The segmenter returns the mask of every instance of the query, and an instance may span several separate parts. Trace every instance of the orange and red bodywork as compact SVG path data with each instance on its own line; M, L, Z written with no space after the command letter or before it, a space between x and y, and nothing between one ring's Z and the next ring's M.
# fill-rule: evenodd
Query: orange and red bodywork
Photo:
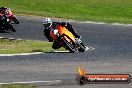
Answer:
M57 25L56 28L59 32L59 33L61 39L62 35L66 35L71 39L74 41L75 41L75 38L72 33L67 30L69 29L65 29L67 28L60 26L62 25ZM57 38L55 34L54 35L54 30L51 30L50 33L51 38L55 41L57 41ZM66 37L68 41L70 41L66 36L65 39Z

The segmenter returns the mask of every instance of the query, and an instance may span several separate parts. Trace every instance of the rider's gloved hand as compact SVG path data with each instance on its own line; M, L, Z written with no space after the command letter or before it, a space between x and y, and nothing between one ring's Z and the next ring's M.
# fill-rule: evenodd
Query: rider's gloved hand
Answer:
M61 25L65 27L67 26L67 23L65 22L61 22Z

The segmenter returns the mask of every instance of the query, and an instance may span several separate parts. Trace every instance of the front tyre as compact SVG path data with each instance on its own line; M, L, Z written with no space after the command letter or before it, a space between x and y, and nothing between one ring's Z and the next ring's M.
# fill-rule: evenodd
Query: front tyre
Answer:
M86 47L85 47L83 43L81 41L78 51L80 52L84 52Z
M67 49L72 53L74 53L76 51L75 46L74 40L73 42L71 39L71 42L69 42L63 37L61 40L61 41L66 49Z

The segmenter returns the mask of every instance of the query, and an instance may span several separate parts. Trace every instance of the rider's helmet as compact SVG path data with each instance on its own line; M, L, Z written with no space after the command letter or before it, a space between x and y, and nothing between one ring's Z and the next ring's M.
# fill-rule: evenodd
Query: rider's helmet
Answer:
M43 20L43 24L45 28L47 28L51 27L52 23L52 20L50 18L46 18Z
M8 16L12 15L12 12L10 8L8 8L5 10L5 14L8 18Z

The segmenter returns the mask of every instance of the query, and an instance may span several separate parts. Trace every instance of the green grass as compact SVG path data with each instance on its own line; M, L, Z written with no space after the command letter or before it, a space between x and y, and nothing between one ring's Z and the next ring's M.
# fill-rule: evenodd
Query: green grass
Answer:
M128 23L132 23L132 1L130 0L1 0L0 2L0 6L6 6L12 8L16 14L26 14L30 15L45 16L55 17L60 18L64 18L76 20L87 21L85 20L97 21L114 22Z
M13 84L10 84L6 85L0 85L0 88L37 88L34 86L29 84L29 85L24 84L24 85Z
M52 49L52 43L41 41L37 41L25 40L19 41L21 40L11 40L13 41L6 39L0 39L0 54L10 54L25 53L40 52L53 52L56 50ZM58 49L61 50L66 50L64 48L60 48L62 49Z

